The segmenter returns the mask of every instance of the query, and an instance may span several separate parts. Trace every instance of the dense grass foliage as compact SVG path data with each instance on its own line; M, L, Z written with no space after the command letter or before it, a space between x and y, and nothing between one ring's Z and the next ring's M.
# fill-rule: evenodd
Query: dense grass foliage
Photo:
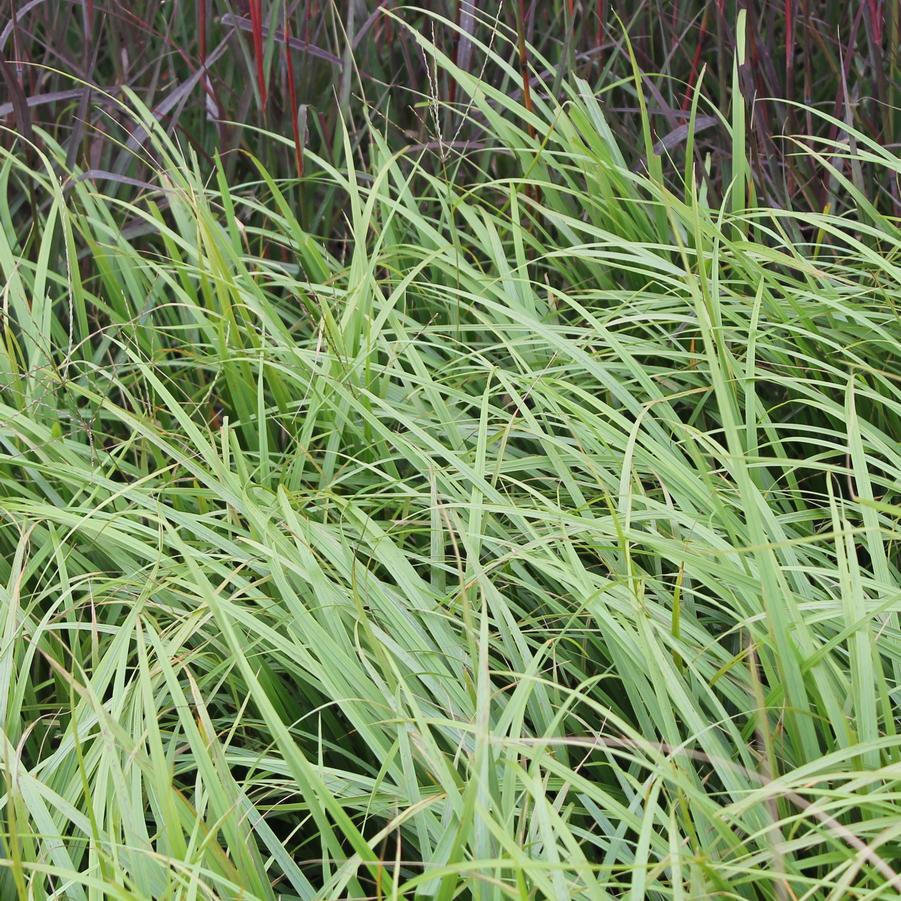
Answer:
M137 97L121 108L145 167L142 181L87 177L48 130L15 144L0 163L0 269L3 279L0 414L0 898L87 899L588 898L890 899L901 891L899 676L901 421L901 233L847 173L866 165L888 184L901 172L899 157L859 131L805 152L830 172L845 214L768 208L758 201L742 103L720 125L731 147L729 184L721 203L690 164L681 185L655 152L650 113L639 118L640 147L622 148L588 82L561 78L559 103L538 78L529 106L494 86L517 74L504 52L478 46L479 80L417 32L410 32L489 144L489 158L395 148L376 122L342 131L333 154L306 153L306 185L274 176L260 163L242 183L165 132ZM339 227L317 234L296 199L310 185L332 204ZM258 133L259 146L292 148L292 138ZM436 120L460 113L434 105Z

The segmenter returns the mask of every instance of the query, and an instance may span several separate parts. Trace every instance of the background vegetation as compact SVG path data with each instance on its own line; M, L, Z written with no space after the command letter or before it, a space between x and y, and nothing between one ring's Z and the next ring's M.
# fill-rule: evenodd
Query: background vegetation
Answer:
M891 899L901 894L899 553L901 458L898 6L891 3L567 3L405 7L392 3L28 3L13 4L0 33L5 117L0 177L0 899L598 898Z
M891 0L687 0L627 2L620 0L504 0L494 3L429 0L420 9L391 0L168 0L53 2L13 2L0 36L7 100L0 110L26 136L35 125L47 129L66 150L68 163L119 175L135 175L136 160L107 139L114 121L130 128L129 118L116 103L126 86L137 93L160 121L207 164L217 148L229 178L249 171L234 148L251 149L274 175L296 175L308 147L336 164L343 153L341 121L359 146L369 144L363 108L392 144L435 145L439 138L427 104L441 102L444 138L452 151L494 150L483 116L461 121L451 110L465 102L456 76L424 56L413 32L427 36L458 67L528 105L524 84L539 75L559 100L562 79L578 75L602 91L612 129L625 148L640 146L640 118L630 52L641 70L651 131L669 152L682 152L692 92L705 67L704 94L713 108L727 112L737 92L749 110L747 156L757 184L769 204L821 210L840 201L841 191L814 157L798 154L789 136L804 134L834 142L849 124L886 147L901 143L901 8ZM710 181L721 194L732 143L706 109L697 124L693 151L701 169L709 159ZM859 185L881 209L899 212L899 191L882 170L861 162ZM747 54L733 79L738 11L747 14ZM511 67L485 69L479 42L499 49ZM292 139L293 147L257 141L254 129L262 127ZM322 213L319 195L308 191L303 209L308 218ZM341 215L327 204L321 231L331 232ZM395 12L415 31L397 25ZM840 121L815 116L815 109Z

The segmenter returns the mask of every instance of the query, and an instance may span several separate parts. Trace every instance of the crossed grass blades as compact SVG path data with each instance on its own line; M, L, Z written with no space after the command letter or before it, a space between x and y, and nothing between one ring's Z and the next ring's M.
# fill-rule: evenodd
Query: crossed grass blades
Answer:
M863 164L896 179L898 155L837 119L842 142L799 149L830 172L848 214L768 209L758 201L745 148L744 106L719 122L733 151L725 201L712 202L690 161L680 182L664 175L646 112L640 122L645 165L628 162L588 84L566 77L562 104L537 80L530 107L457 65L419 31L411 34L439 72L454 80L466 115L482 123L502 173L449 153L437 171L421 152L398 151L370 124L364 153L345 130L338 162L308 152L306 177L344 212L344 230L317 236L295 213L296 182L274 178L262 164L240 184L169 135L135 95L123 107L149 178L132 184L83 176L47 131L29 148L20 137L0 165L1 189L32 211L26 230L0 207L3 326L0 434L0 734L2 761L0 897L45 899L584 898L894 899L899 893L899 630L899 230L845 173ZM505 47L473 42L487 67L518 76ZM695 92L690 123L708 108ZM259 132L261 146L293 140Z

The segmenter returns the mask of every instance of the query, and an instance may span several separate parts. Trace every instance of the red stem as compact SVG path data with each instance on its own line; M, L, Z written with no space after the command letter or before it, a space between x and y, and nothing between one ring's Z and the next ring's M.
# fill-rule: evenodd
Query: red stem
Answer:
M794 0L785 0L785 31L786 35L785 54L786 86L786 91L790 91L790 83L793 66L794 20Z
M258 86L262 107L264 111L267 103L267 94L264 70L262 29L262 0L250 0L249 5L256 65Z
M207 0L199 0L198 7L199 54L201 67L205 66L207 53Z
M597 17L598 21L597 26L596 44L599 49L602 45L603 41L605 17L605 0L597 0Z
M526 17L525 0L519 0L518 41L518 51L523 88L523 98L525 109L531 113L533 108L531 99L530 80L528 68L528 58L525 37ZM536 137L534 128L530 122L528 129L531 137Z
M285 40L284 44L287 74L288 89L295 154L295 162L298 180L302 178L304 169L303 148L301 142L296 85L292 54L290 47L290 26L286 6L285 10L284 29Z
M699 70L704 42L707 34L707 11L705 7L705 11L701 21L698 40L694 54L691 67L689 80L682 106L683 113L689 109L691 102L692 92L695 85Z

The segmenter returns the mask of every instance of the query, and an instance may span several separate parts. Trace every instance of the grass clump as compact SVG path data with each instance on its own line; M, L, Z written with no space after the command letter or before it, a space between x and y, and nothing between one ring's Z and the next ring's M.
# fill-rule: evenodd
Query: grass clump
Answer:
M490 130L493 165L429 166L420 152L396 152L374 127L336 162L308 154L309 174L346 214L342 228L316 236L295 216L294 187L263 169L242 184L180 149L136 99L128 108L148 137L155 175L126 199L118 182L59 175L67 154L45 134L41 153L5 155L0 172L4 192L28 198L32 227L23 233L6 216L0 232L4 293L0 435L0 667L3 770L0 896L44 899L585 898L894 898L899 893L898 510L900 232L848 181L846 215L759 207L733 119L732 192L722 206L707 199L693 172L678 186L651 148L644 166L629 165L587 83L564 80L565 103L536 88L531 109L466 73L421 36L419 41ZM897 157L858 133L853 146L828 151L897 173Z

